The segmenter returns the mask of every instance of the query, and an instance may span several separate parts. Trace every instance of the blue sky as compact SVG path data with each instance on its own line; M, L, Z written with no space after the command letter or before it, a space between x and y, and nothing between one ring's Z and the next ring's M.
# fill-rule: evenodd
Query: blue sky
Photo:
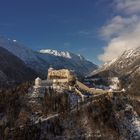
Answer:
M99 54L103 54L103 49L108 42L103 39L106 37L101 37L100 30L104 27L106 23L110 24L109 20L113 19L117 12L113 8L112 2L116 0L0 0L0 34L10 38L15 39L21 42L27 46L35 50L43 49L47 48L60 50L69 51L79 54L80 53L88 59L97 64L101 63L98 58Z

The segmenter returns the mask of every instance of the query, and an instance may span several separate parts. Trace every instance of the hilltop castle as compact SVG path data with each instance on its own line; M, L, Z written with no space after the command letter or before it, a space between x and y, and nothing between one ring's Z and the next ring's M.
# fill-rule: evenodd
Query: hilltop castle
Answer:
M45 87L43 88L52 87L54 89L59 88L60 85L67 84L75 81L76 78L73 71L67 70L69 69L64 69L56 70L52 68L50 68L49 67L48 72L47 80L43 80L39 78L39 77L35 79L35 86L33 87L38 88Z
M76 79L75 78L73 71L71 71L67 69L56 70L52 68L49 68L48 71L48 80L55 80L61 83L68 83Z
M39 77L35 79L35 84L33 88L33 94L31 94L31 97L36 98L41 97L39 98L43 98L45 94L46 90L49 95L50 95L50 88L57 91L58 92L62 93L65 89L65 91L69 91L75 96L79 96L77 97L81 99L81 101L84 101L84 98L89 96L88 94L86 95L85 96L84 91L87 92L92 93L91 89L90 89L86 86L77 80L77 79L73 71L66 69L62 69L58 70L51 68L49 68L48 71L48 75L46 80L43 80L39 78Z

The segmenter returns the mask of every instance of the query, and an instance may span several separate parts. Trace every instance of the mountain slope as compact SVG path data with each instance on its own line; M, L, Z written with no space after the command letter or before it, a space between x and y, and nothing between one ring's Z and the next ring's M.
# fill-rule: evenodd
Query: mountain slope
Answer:
M5 49L1 47L0 48L0 86L10 85L21 82L25 81L32 80L37 76L36 73L25 65L24 62L14 55Z
M92 77L97 75L103 77L112 77L116 76L120 78L122 85L122 87L127 89L132 92L135 92L136 94L140 94L140 88L139 84L140 84L139 80L140 76L140 47L136 48L138 49L133 49L125 51L121 56L111 62L104 65L96 71L92 72L90 76Z
M51 49L47 50L48 49L44 50L40 50L40 57L45 60L46 60L51 63L50 64L50 65L57 69L58 68L65 68L73 70L79 75L86 75L92 71L93 70L97 68L97 66L91 62L87 61L84 57L80 55L76 55L72 53L68 52L64 52L55 50L49 50Z
M110 62L105 64L96 71L94 71L91 73L91 77L93 75L110 72L114 73L111 75L116 76L120 76L129 74L139 67L140 65L140 47L136 48L138 49L133 49L125 51L121 56L115 59Z
M26 47L15 40L8 39L3 37L0 37L0 46L1 46L6 49L13 54L18 57L22 60L23 60L25 64L29 67L33 69L43 77L45 75L46 75L47 72L46 72L49 66L48 62L43 60L39 57L37 52L32 51L31 49L27 48Z
M79 75L83 75L84 76L88 74L92 71L98 67L94 64L88 61L81 56L76 55L68 52L60 52L53 50L44 50L46 51L45 53L43 49L38 52L36 52L32 50L25 47L15 40L5 39L7 38L0 37L0 45L18 57L22 60L23 60L25 64L29 67L33 69L43 78L45 78L47 74L47 69L51 66L57 69L60 68L65 68L73 70Z

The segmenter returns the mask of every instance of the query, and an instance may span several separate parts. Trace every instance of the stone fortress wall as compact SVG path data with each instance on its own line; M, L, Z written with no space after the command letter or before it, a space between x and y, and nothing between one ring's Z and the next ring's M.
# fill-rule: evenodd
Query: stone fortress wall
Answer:
M56 87L56 85L60 85L75 81L76 79L76 78L73 72L67 69L64 69L56 70L52 68L49 68L48 71L48 78L45 80L40 79L39 77L35 79L35 86L33 87L38 88L36 89L43 87L41 88L49 87L51 86Z
M61 80L63 82L68 82L74 80L75 80L75 76L73 72L67 69L56 70L52 68L49 68L48 71L48 80L55 80L53 79L57 80Z
M69 89L69 83L70 83L76 80L76 78L73 72L67 69L64 69L56 70L52 68L49 68L48 71L48 78L45 80L40 79L39 77L35 79L34 92L33 96L36 97L44 97L45 90L51 88L53 88L55 90L59 90L63 87L62 86L64 87L65 85L65 88Z

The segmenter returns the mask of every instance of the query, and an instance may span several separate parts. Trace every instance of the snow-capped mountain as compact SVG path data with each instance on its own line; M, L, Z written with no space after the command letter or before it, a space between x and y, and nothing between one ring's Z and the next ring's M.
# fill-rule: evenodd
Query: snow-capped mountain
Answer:
M92 72L91 75L94 75L105 72L106 71L114 73L114 75L120 76L126 74L127 74L133 71L133 69L137 68L138 66L139 68L140 62L140 47L139 47L136 49L126 50L122 55L115 59L114 59L110 62L106 63L98 69Z
M140 81L139 83L140 75L140 47L139 47L136 49L126 50L121 56L115 59L110 62L105 64L98 69L94 71L90 74L90 77L96 76L100 76L104 78L105 77L115 77L113 76L119 77L122 83L122 87L124 87L128 89L128 90L132 90L133 88L133 91L138 92L140 93L140 85L139 87ZM136 90L138 91L135 91Z
M67 68L73 70L79 75L83 75L83 76L90 73L92 71L97 68L97 66L91 62L88 61L83 57L79 55L75 55L75 54L68 52L62 52L54 50L47 49L38 51L34 51L28 48L27 48L16 40L13 40L2 37L0 37L0 46L1 46L6 49L13 54L23 60L26 65L31 68L35 70L42 78L46 76L47 75L47 71L50 65L51 66L55 68Z
M47 49L45 50L40 50L39 53L40 51L40 56L44 61L48 61L50 64L52 66L57 69L58 68L67 68L73 70L79 75L86 75L90 72L91 72L92 69L96 69L97 67L96 65L86 60L83 56L74 54L69 52L65 52L54 50Z
M40 53L49 54L56 56L67 58L71 59L71 56L69 52L60 51L48 49L43 49L39 51Z
M129 69L133 68L137 65L139 65L140 61L139 63L140 57L140 47L136 48L138 49L133 49L125 51L122 55L115 60L109 67L113 68L111 69L115 68L117 73L119 73L124 72L125 69L125 73L127 71L129 71Z
M64 51L60 51L48 49L43 49L39 51L40 53L44 54L48 54L60 57L68 58L69 59L73 59L75 56L75 60L76 58L80 60L84 60L85 58L79 54L80 55L76 55L70 52L66 51L66 52Z

